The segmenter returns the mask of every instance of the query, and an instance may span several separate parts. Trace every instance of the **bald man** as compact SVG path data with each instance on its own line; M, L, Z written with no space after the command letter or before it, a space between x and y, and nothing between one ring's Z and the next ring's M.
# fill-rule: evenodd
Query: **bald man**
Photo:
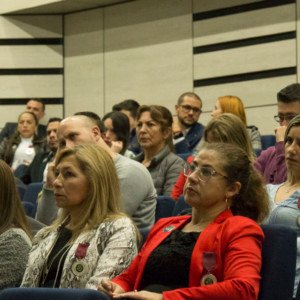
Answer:
M73 147L79 144L94 144L99 146L106 150L111 156L114 161L120 184L122 204L125 212L131 217L139 229L151 228L155 220L156 198L156 193L150 173L143 165L139 163L114 152L108 147L102 138L98 120L94 117L83 115L77 115L66 118L62 121L58 129L58 145L59 149L66 147ZM37 219L42 222L47 224L51 223L56 216L58 210L55 204L53 189L54 174L49 167L47 179L43 189L43 197L40 199L37 212Z

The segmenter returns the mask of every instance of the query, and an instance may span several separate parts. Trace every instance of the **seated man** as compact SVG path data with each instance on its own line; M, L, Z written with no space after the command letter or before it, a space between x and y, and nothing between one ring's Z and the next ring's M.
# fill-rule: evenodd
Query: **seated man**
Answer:
M62 119L54 117L49 119L47 126L47 143L48 151L43 152L36 155L33 160L29 167L28 174L26 174L26 178L22 178L23 182L28 184L34 182L41 182L46 180L46 177L48 165L54 158L58 147L57 132L60 123Z
M32 99L27 102L26 106L26 110L35 114L39 122L44 116L45 114L45 104L39 99ZM16 123L8 122L10 123L6 123L0 133L0 143L4 138L8 138L16 132L17 128L17 123ZM38 124L37 132L37 136L40 138L44 138L46 135L46 126L41 124Z
M204 130L204 126L198 122L201 112L202 106L202 102L200 98L196 93L188 92L181 95L178 100L177 104L175 107L177 114L177 118L174 119L173 126L173 141L175 148L177 154L186 153L192 153L192 152L202 137Z
M119 178L123 207L124 211L131 217L139 229L151 228L155 220L156 198L156 193L151 176L147 169L141 164L137 162L113 152L106 144L101 137L101 132L98 125L100 119L96 114L92 113L87 114L85 111L84 115L75 115L67 118L62 121L58 129L58 135L59 149L66 147L73 147L78 144L96 144L105 149L111 156L114 161L118 178ZM49 167L48 171L47 180L44 186L41 198L38 203L37 214L37 219L41 222L47 224L51 223L56 216L57 212L52 188L54 179L53 168Z
M256 159L255 164L256 169L260 171L264 177L266 181L266 183L279 184L285 181L286 177L286 170L284 150L284 137L287 126L290 120L297 115L300 114L300 84L296 83L287 86L278 92L277 97L278 115L274 117L280 126L275 129L276 141L275 147L274 145L261 152L258 158Z

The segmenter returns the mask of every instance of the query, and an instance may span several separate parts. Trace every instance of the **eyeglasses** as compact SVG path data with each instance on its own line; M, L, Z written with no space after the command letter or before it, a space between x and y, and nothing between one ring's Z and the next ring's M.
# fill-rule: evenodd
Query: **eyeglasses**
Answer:
M192 110L194 114L195 113L200 113L203 111L199 108L190 106L191 105L180 105L181 108L182 106L182 110L186 113L187 113Z
M197 166L193 163L185 163L184 168L184 174L187 178L188 177L193 173L196 172L196 173L200 180L204 182L208 181L211 177L218 175L228 179L228 177L217 172L211 167L207 167L205 166L199 167Z
M290 121L297 115L295 114L288 114L286 115L278 115L274 116L275 121L280 123L284 121L285 120L289 122Z

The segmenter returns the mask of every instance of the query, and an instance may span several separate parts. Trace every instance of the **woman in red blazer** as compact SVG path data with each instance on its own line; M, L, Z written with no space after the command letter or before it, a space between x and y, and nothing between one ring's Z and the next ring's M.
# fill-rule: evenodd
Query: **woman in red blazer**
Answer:
M181 216L162 219L153 227L144 246L127 270L112 280L104 280L99 288L115 299L121 298L150 300L173 299L202 299L219 300L224 299L236 300L245 299L249 300L258 298L261 263L261 247L264 235L260 227L256 222L262 221L268 213L268 198L260 176L254 169L248 156L242 149L230 144L213 143L205 146L191 164L185 165L185 172L187 179L184 190L185 201L192 206L192 216Z

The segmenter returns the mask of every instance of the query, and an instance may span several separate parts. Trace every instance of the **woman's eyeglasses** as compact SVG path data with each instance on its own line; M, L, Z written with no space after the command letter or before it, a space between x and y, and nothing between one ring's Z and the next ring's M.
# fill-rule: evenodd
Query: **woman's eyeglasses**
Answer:
M204 182L208 181L211 177L218 175L228 179L228 177L219 173L216 171L211 167L202 166L200 167L197 166L193 163L185 163L184 168L184 174L187 178L188 177L193 173L196 172L196 174L200 180Z

